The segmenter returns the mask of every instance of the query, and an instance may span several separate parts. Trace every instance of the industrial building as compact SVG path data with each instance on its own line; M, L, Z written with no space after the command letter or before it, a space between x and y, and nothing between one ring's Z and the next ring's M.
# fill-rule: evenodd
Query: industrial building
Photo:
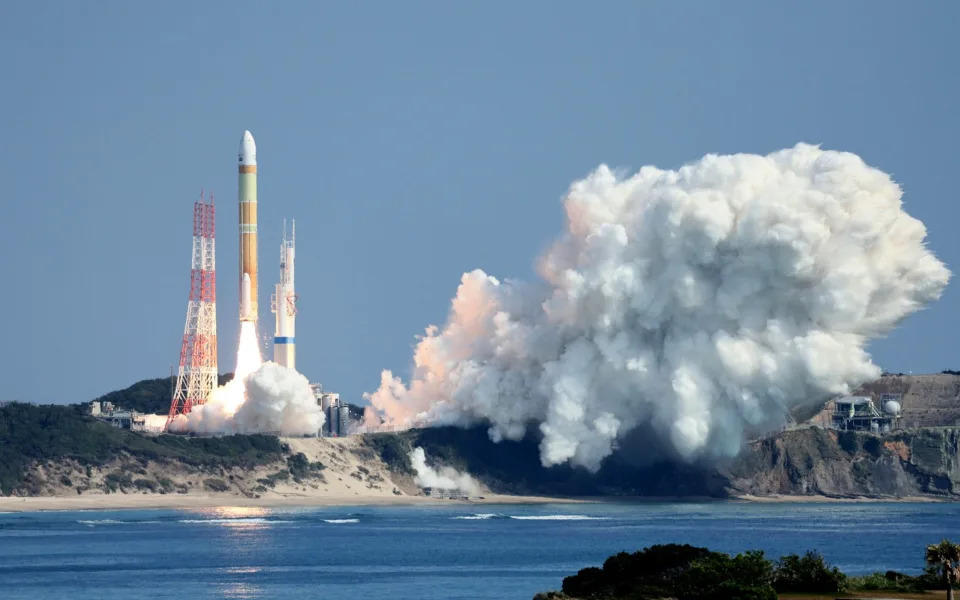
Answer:
M319 435L323 437L341 437L349 435L353 427L353 420L350 416L350 406L340 400L340 394L324 392L320 384L311 384L317 402L326 418Z
M99 420L109 424L115 427L137 431L147 431L145 415L133 410L125 410L114 406L112 402L106 401L102 402L96 401L90 402L90 414Z
M891 394L884 394L881 398L883 411L878 410L872 398L867 396L848 396L839 398L833 401L834 408L830 425L835 429L846 431L863 431L875 433L886 433L900 427L901 404L899 396Z

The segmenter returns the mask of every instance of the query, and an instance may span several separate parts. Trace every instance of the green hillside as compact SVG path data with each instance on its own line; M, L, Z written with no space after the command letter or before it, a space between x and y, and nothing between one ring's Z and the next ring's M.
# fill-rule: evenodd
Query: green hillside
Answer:
M85 405L37 405L13 403L0 408L0 493L9 494L19 487L28 466L35 461L73 459L84 465L97 466L125 454L139 460L178 461L191 465L225 467L251 467L280 460L284 454L282 445L276 437L261 435L237 435L197 438L170 435L148 436L116 428L100 422L85 414Z

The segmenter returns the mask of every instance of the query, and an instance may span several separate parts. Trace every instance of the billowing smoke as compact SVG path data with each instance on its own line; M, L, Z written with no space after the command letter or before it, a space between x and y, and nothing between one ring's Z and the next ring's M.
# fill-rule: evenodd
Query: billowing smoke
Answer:
M412 378L408 385L385 370L378 391L367 396L387 426L489 422L492 440L523 438L530 423L540 425L542 463L549 465L570 461L595 470L622 437L641 426L658 440L657 447L685 461L734 456L747 436L784 425L791 407L818 402L881 374L863 348L869 339L886 333L905 317L940 296L950 272L925 248L925 227L901 209L901 190L887 174L866 165L858 156L803 144L768 155L711 155L675 171L644 167L634 175L619 174L604 166L572 185L565 200L567 230L539 260L539 282L500 281L479 270L464 274L444 328L429 327L415 350Z
M268 361L244 380L233 380L214 391L207 403L192 410L187 416L186 430L202 433L275 433L283 435L309 435L317 433L324 421L324 415L318 406L307 378L295 370ZM224 397L232 397L239 393L245 398L232 413L233 401L225 401Z
M444 490L453 490L460 491L468 495L480 495L480 484L468 474L459 472L451 467L446 466L435 469L427 465L425 451L420 447L416 447L408 456L417 475L415 481L420 487L429 487Z
M257 345L254 325L250 322L243 322L241 331L236 372L233 380L213 391L205 404L193 408L189 414L177 418L168 428L173 431L191 431L199 433L274 433L284 435L311 435L317 433L325 419L306 377L295 370L272 362L263 363Z

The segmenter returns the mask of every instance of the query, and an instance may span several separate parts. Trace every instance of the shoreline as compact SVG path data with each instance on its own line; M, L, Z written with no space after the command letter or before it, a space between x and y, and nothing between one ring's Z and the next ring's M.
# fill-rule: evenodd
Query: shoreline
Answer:
M701 497L656 497L622 496L562 497L491 494L467 499L446 499L423 496L346 496L299 494L280 494L257 498L224 494L112 494L108 495L93 494L85 496L0 497L0 513L60 511L135 510L164 509L184 510L225 507L257 507L261 508L300 507L312 508L354 506L480 506L498 504L546 504L633 503L638 504L696 502L730 502L763 504L786 503L927 503L950 502L950 499L919 496L896 498L873 498L869 497L843 498L823 496L758 496L746 495L723 498Z
M446 499L423 496L399 496L394 498L379 496L340 496L287 494L268 497L253 498L231 495L207 494L176 495L170 494L129 494L91 495L86 496L0 497L0 513L40 512L55 511L185 509L232 507L274 508L281 507L307 507L311 508L353 506L478 506L494 504L516 504L585 503L591 500L538 496L522 496L491 494L469 499Z

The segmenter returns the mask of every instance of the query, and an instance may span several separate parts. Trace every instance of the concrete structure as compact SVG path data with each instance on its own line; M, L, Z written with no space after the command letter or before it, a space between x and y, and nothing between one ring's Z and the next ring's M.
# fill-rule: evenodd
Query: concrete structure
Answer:
M240 264L239 281L241 285L240 293L243 295L244 275L249 275L249 287L250 301L245 314L241 310L240 321L258 321L258 280L257 243L257 166L255 141L250 131L245 131L241 140L239 154L239 212Z
M899 423L899 415L883 414L878 410L870 397L862 396L848 396L834 400L834 408L831 421L831 426L836 429L847 431L866 431L876 433L886 433L896 428Z
M274 361L280 365L295 369L295 321L297 310L294 277L295 241L295 223L293 221L290 240L286 236L286 224L284 224L284 232L281 248L280 271L280 281L275 288L275 292L271 297L271 311L275 314Z

